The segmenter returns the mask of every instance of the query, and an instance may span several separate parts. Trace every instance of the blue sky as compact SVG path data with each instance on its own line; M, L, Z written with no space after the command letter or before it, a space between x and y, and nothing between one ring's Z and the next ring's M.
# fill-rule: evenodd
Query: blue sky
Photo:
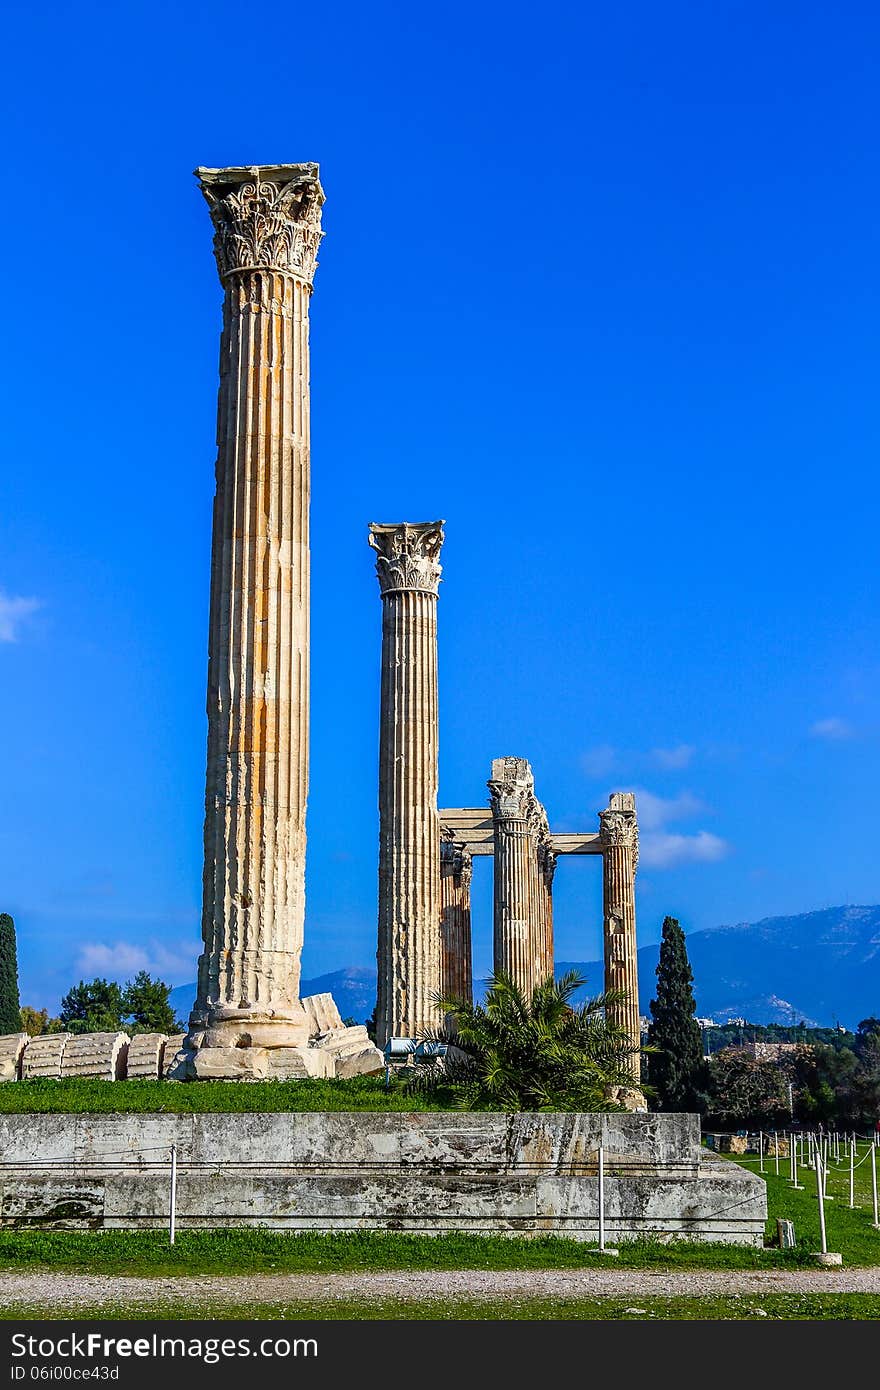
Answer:
M667 911L692 929L880 897L876 842L880 780L880 633L876 597L878 413L877 7L866 3L567 4L263 5L251 15L221 0L208 6L59 4L7 9L2 91L5 129L3 460L0 484L0 907L17 918L23 1000L51 1006L81 974L125 977L143 964L177 985L192 979L199 938L208 578L220 296L207 213L190 172L196 165L318 160L328 199L313 306L313 715L305 974L371 961L375 953L377 716L380 602L365 531L370 520L447 519L440 609L441 804L481 804L493 756L528 756L554 826L591 829L610 789L639 791L644 849L638 904L640 939L655 940ZM556 883L557 957L589 960L600 948L599 865L585 859L561 864ZM490 869L482 860L475 879L476 970L490 964Z

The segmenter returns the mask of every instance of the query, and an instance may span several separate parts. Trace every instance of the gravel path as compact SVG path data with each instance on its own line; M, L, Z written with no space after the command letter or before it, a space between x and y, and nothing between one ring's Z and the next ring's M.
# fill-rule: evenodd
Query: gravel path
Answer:
M0 1306L24 1305L58 1307L130 1304L175 1301L197 1310L218 1302L242 1304L361 1298L425 1299L544 1297L723 1295L762 1293L866 1293L880 1295L880 1268L825 1270L700 1270L672 1272L607 1268L592 1270L484 1271L334 1274L166 1277L144 1278L124 1276L22 1272L0 1273Z

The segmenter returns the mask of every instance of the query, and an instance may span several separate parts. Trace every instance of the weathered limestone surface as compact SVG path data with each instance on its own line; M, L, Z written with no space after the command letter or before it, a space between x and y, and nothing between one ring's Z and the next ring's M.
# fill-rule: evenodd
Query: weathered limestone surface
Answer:
M614 1242L649 1235L761 1245L766 1214L766 1187L758 1175L700 1150L697 1116L640 1114L314 1113L299 1114L107 1115L0 1115L0 1208L3 1227L49 1223L70 1227L147 1228L165 1226L168 1218L168 1170L165 1156L176 1143L179 1160L177 1214L181 1228L258 1226L286 1230L399 1229L436 1234L452 1230L534 1235L552 1232L595 1242L597 1225L597 1146L601 1141L606 1154L606 1231ZM42 1158L47 1168L20 1168Z
M168 1039L166 1034L153 1032L135 1035L130 1041L126 1063L126 1079L159 1079L162 1075L163 1056Z
M28 1034L23 1032L0 1036L0 1082L18 1079L20 1075L22 1054L28 1041Z
M470 887L472 878L472 856L464 843L455 839L453 831L442 826L440 848L440 873L441 907L440 928L441 942L440 991L443 998L455 998L471 1000L473 996Z
M324 993L303 998L302 1003L309 1020L310 1038L344 1027L343 1021L331 993Z
M623 1028L636 1049L642 1044L639 1020L635 907L635 875L638 862L638 828L634 794L621 792L611 794L608 808L599 814L603 853L603 888L605 989L609 991L625 991L625 999L609 1006L608 1018ZM640 1077L640 1060L637 1052L633 1059L634 1080L637 1084Z
M39 1077L60 1078L62 1074L62 1059L67 1044L71 1037L70 1033L54 1033L32 1038L26 1046L22 1059L22 1079L30 1079Z
M215 254L224 291L210 605L203 937L196 998L185 1047L190 1064L175 1068L174 1075L223 1075L221 1052L229 1051L229 1076L262 1073L261 1052L306 1044L310 1025L298 997L304 918L305 821L308 780L309 676L309 304L319 242L323 193L315 164L196 170L215 228Z
M64 1050L61 1065L61 1078L82 1077L101 1078L110 1081L125 1078L130 1037L123 1032L99 1032L71 1036Z
M377 1042L382 1048L390 1036L414 1036L441 1023L436 997L440 989L440 830L437 803L438 759L437 601L441 570L439 555L443 540L442 522L370 526L369 542L377 554L377 572L383 602L379 774L379 884Z

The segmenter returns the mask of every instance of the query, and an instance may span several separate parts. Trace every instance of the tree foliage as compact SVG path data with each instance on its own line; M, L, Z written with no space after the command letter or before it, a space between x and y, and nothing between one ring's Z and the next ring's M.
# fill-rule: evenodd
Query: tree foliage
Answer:
M140 971L132 981L127 982L122 994L122 1008L128 1032L132 1034L139 1032L161 1032L169 1034L181 1031L183 1026L177 1018L169 1001L170 987L160 980L153 980L146 971Z
M429 1089L440 1084L457 1084L461 1104L466 1108L487 1105L510 1111L605 1111L622 1109L615 1092L634 1088L633 1067L638 1054L624 1031L606 1019L605 1008L620 996L605 994L573 1008L570 997L586 983L575 970L556 981L551 977L536 985L529 999L504 972L491 977L484 1004L453 997L438 1001L450 1024L425 1036L449 1046L444 1069L420 1069L410 1086Z
M756 1060L746 1049L726 1048L715 1054L710 1060L708 1107L710 1120L724 1127L766 1128L784 1122L789 1116L787 1083L783 1070L773 1062Z
M153 1031L173 1033L182 1029L169 1003L170 986L159 980L153 980L147 972L141 971L122 988L115 982L99 978L89 982L81 981L62 998L60 1018L64 1027L72 1033L82 1033L124 1030L131 1034Z
M0 916L0 1035L10 1034L20 1031L19 1018L20 1005L18 979L16 938L13 917L3 912Z
M677 919L667 916L663 923L659 962L657 968L657 996L650 1004L652 1019L648 1034L650 1044L656 1050L649 1063L650 1082L656 1093L656 1108L666 1111L697 1111L704 1105L706 1078L701 1030L695 1019L696 1006L692 987L693 977L688 959L684 933Z

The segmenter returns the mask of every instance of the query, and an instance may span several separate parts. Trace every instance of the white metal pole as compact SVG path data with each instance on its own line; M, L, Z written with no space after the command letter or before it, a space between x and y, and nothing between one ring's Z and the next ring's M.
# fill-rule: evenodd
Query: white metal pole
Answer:
M779 1152L778 1131L773 1131L774 1147L775 1175L779 1177Z
M760 1172L764 1173L764 1138L762 1130L759 1134L759 1156Z
M820 1232L821 1252L824 1256L827 1252L827 1246L824 1203L824 1165L820 1157L817 1162L817 1189L819 1212Z
M605 1225L604 1202L604 1150L602 1144L598 1148L598 1212L599 1234L599 1251L605 1251Z
M170 1244L174 1245L176 1236L176 1196L177 1174L177 1153L176 1144L171 1144L171 1151L170 1203L169 1226Z
M878 1194L876 1160L876 1146L872 1144L871 1153L872 1194L873 1210L873 1225L875 1229L880 1229L880 1220L878 1220Z
M855 1156L855 1142L851 1139L850 1146L850 1160L849 1183L849 1206L851 1209L855 1207L854 1196L854 1178Z

